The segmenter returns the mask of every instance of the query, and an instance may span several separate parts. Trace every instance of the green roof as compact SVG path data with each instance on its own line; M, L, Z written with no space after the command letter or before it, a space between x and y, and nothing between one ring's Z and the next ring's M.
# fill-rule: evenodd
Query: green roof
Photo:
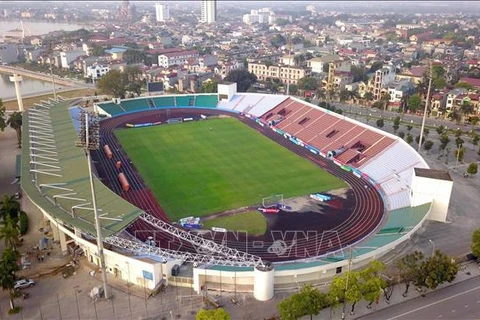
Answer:
M52 176L39 173L35 174L30 172L29 110L24 113L23 126L22 168L21 185L23 190L33 202L54 217L63 222L66 226L80 228L83 232L96 235L93 210L78 209L72 215L72 206L84 204L84 208L91 208L92 201L86 156L81 148L75 147L77 136L68 108L68 102L62 102L52 106L49 110L58 160L58 164L52 163L61 168L59 172L51 172L57 174L61 174L61 177ZM104 185L98 178L94 176L98 213L110 219L100 219L103 237L109 236L122 230L134 221L143 211L124 200ZM53 184L73 191L63 190L47 187L36 187L45 184ZM57 198L55 205L54 195L66 195L80 200ZM47 168L39 165L38 170ZM37 185L32 181L37 177Z

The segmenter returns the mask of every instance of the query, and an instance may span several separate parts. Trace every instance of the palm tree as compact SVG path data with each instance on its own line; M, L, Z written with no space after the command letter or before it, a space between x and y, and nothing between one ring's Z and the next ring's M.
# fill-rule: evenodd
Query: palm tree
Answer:
M374 97L372 92L369 91L364 94L364 98L367 102L367 105L370 105L369 102L373 101Z
M426 77L424 77L424 80L416 84L415 91L417 93L422 97L425 98L427 93L428 85L428 78Z
M4 291L9 291L10 307L12 311L15 307L13 299L13 294L15 283L16 278L14 273L19 270L18 263L19 255L17 251L10 249L6 249L3 253L0 262L0 285Z
M12 196L4 195L2 201L1 203L0 201L0 221L6 222L8 218L15 222L18 220L18 217L21 210L20 203Z
M16 250L16 247L19 241L19 232L18 225L9 217L8 216L6 220L4 223L3 227L0 228L0 239L4 239L5 245L6 247L11 249Z
M460 105L460 110L463 114L464 116L465 117L470 114L474 111L474 107L473 106L470 102L470 101L465 100L462 103L461 107Z
M18 112L13 112L8 119L6 123L9 126L16 131L17 135L18 145L19 149L21 147L22 125L22 113Z

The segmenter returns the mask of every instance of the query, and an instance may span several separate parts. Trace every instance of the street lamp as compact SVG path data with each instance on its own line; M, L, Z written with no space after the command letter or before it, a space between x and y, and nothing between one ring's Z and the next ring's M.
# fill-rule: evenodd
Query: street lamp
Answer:
M435 243L430 239L427 240L432 244L433 248L432 249L432 256L436 255L435 254Z
M75 144L78 147L82 147L86 153L88 169L90 181L93 208L97 238L97 254L100 259L102 274L102 279L104 291L104 295L107 300L110 296L109 293L106 274L106 268L105 263L103 243L101 235L101 226L97 208L95 188L91 165L91 159L90 150L98 150L100 141L99 130L99 118L90 112L81 111L79 115L80 127L78 138Z
M457 151L456 160L456 162L454 170L457 171L458 169L458 165L460 154L461 149L463 146L463 144L459 144Z
M430 94L432 82L433 74L433 69L430 60L429 65L429 81L425 106L422 121L420 136L418 148L417 152L420 153L422 143L426 117L429 104L430 100Z

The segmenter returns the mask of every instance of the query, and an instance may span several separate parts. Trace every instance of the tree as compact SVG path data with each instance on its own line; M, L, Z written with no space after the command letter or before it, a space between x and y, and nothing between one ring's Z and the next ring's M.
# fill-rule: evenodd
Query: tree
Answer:
M471 163L470 163L467 169L467 173L471 175L473 175L477 174L478 170L478 164L475 162Z
M461 81L455 84L455 88L464 88L468 90L472 90L473 88L474 87L470 84L466 82Z
M343 303L348 302L352 304L351 313L352 315L354 312L355 304L361 300L362 296L359 285L359 273L352 271L350 271L345 273L340 276L335 276L332 281L330 285L329 292L330 300L338 305L338 303L343 302ZM348 287L347 284L347 278L348 280Z
M458 267L454 260L445 254L438 250L436 250L433 255L424 261L420 264L420 268L415 280L415 285L420 287L424 287L430 289L435 289L441 284L447 282L451 283L455 278L458 271Z
M127 90L126 88L128 84L128 79L125 73L123 73L117 70L111 70L99 79L96 84L97 89L102 93L107 94L120 98L124 98Z
M406 141L409 145L410 144L413 142L413 137L409 132L406 137Z
M18 112L13 112L9 117L7 121L6 120L6 124L16 131L18 144L19 149L21 147L22 135L22 113Z
M5 113L5 107L4 107L2 99L0 97L0 131L2 131L3 132L6 126Z
M19 218L19 232L21 236L26 234L28 231L28 226L29 228L28 222L28 218L27 214L23 211L20 211Z
M15 309L13 298L13 294L15 283L16 278L14 273L20 269L17 262L20 257L18 252L10 248L8 248L3 251L2 258L0 261L0 284L3 290L9 292L10 304L10 311Z
M317 90L318 88L318 82L316 78L310 77L305 77L298 80L298 88L304 90Z
M306 315L310 315L310 319L312 319L314 315L318 315L322 309L326 306L327 301L326 295L322 294L315 288L312 285L308 284L304 286L303 285L300 295L303 301L305 309L304 311Z
M20 203L16 200L14 196L12 196L4 195L2 201L1 203L0 201L0 221L1 221L5 222L9 217L15 224L18 220L18 217L21 211Z
M229 72L227 76L226 76L224 80L230 82L236 82L237 84L237 91L240 92L246 92L251 85L257 81L257 77L253 74L244 69L237 69Z
M473 146L474 145L478 145L478 141L480 140L480 136L478 134L474 133L472 141Z
M415 140L417 144L421 144L423 145L423 144L425 141L425 137L422 137L422 139L421 143L420 142L420 136L418 136L420 135L416 136Z
M465 100L462 103L461 107L460 105L460 110L463 114L464 116L465 117L470 114L474 111L474 107L473 106L470 102L470 101Z
M276 48L278 49L280 47L286 44L286 40L282 35L278 34L276 34L270 41L271 45Z
M366 307L370 307L380 296L383 291L387 286L386 282L381 276L381 272L386 268L385 264L377 260L375 260L370 262L366 268L360 272L360 277L361 279L360 286L363 298L370 304Z
M458 159L459 162L461 162L463 161L466 150L465 147L461 146L462 147L457 147L454 152L456 159Z
M472 237L472 242L471 247L472 253L476 258L480 257L480 229L477 229L473 232Z
M19 241L19 232L17 224L9 217L7 217L6 221L3 222L3 226L0 229L0 239L3 239L5 243L5 247L8 248L15 250Z
M146 54L140 50L128 49L124 52L123 57L124 61L128 64L143 63L146 57Z
M364 94L364 98L367 102L368 105L369 103L369 102L373 101L374 97L372 92L367 92Z
M399 128L399 125L401 120L402 119L398 116L394 118L393 125L394 133L396 133Z
M407 106L410 111L415 112L420 108L422 102L421 99L420 95L416 94L413 94L415 95L410 96L407 101Z
M345 89L344 89L342 90L341 90L339 94L340 102L344 102L350 98L350 91L349 91Z
M446 146L450 143L450 140L447 134L445 133L443 133L440 137L440 148L441 150L445 150Z
M436 128L436 132L440 135L442 135L445 129L446 128L442 125L440 125L440 126Z
M464 140L462 138L458 137L455 139L455 142L457 149L459 146L464 144Z
M425 142L423 146L424 150L428 151L427 152L427 155L432 148L434 144L434 142L430 140L429 140L425 141Z
M277 307L279 311L281 318L285 320L296 320L305 314L305 305L300 294L295 294L281 301Z
M372 65L369 72L372 73L373 73L378 70L382 68L383 66L383 62L381 61L375 61Z
M231 318L229 314L222 308L220 308L213 310L206 310L202 308L197 312L195 320L230 320Z
M411 129L412 131L413 126L411 125L407 125L406 127L408 132L410 133Z
M380 101L375 101L372 106L373 108L380 109L383 111L384 104L383 102L379 100Z
M217 91L218 82L216 80L212 80L210 79L204 82L203 83L201 89L201 93L216 93Z
M419 271L420 265L424 258L424 254L419 251L415 251L412 253L408 254L401 258L395 261L395 266L398 267L400 280L405 283L406 288L404 293L401 295L405 298L408 294L408 291L411 284L416 278Z
M399 131L397 135L402 139L405 137L405 133L402 131L400 131L400 133Z
M377 127L382 128L384 125L384 120L382 117L380 120L379 118L376 122Z
M140 81L132 81L127 85L126 90L129 92L137 94L137 96L140 96L141 92L142 84Z

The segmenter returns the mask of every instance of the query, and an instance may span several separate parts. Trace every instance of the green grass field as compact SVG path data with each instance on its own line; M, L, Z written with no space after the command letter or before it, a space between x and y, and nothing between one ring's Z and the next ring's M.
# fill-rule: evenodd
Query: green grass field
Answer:
M240 213L235 215L216 218L202 222L204 229L210 229L213 227L217 227L224 228L230 231L245 231L251 235L262 235L266 232L267 228L267 222L263 214L257 211L252 211L250 212Z
M347 186L344 182L276 143L234 118L210 119L209 120L141 128L116 130L115 134L147 184L155 195L162 207L173 221L186 216L203 216L213 213L261 203L262 198L277 194L283 194L285 198L299 196L314 192L319 192Z

